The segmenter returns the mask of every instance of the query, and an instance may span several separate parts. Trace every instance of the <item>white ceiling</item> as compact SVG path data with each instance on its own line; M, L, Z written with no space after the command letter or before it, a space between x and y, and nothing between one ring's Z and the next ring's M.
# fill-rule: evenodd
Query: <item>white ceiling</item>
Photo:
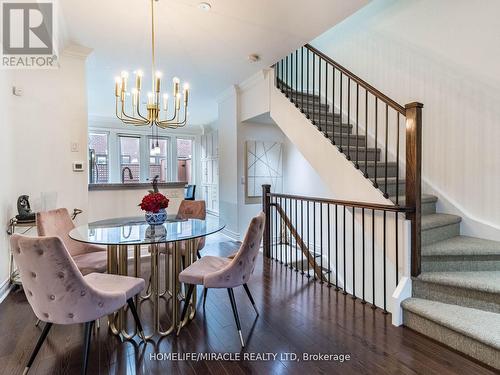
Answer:
M157 41L157 67L169 80L175 75L191 84L190 120L191 124L206 124L217 117L216 96L231 85L239 83L261 69L271 65L280 58L333 26L366 4L368 0L209 0L212 6L211 12L203 12L197 7L199 0L161 0L156 3ZM148 73L150 69L151 54L150 39L150 0L61 0L65 31L69 41L94 49L88 60L88 96L89 114L93 116L114 116L114 77L124 70L132 71L139 68ZM262 59L256 63L249 62L248 55L252 53L258 53ZM150 74L144 77L145 87L150 81Z

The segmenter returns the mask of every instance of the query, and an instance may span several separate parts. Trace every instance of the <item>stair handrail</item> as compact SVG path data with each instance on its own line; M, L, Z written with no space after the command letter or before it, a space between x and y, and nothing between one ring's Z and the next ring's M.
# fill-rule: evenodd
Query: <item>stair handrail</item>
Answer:
M400 161L400 143L403 139L399 134L401 123L399 116L403 116L405 120L405 161L405 208L411 208L405 212L407 218L411 223L411 276L418 276L421 271L421 179L422 157L422 103L414 102L402 106L325 54L308 43L274 64L276 86L298 109L302 104L301 111L346 157L353 162L357 170L364 164L364 176L371 179L374 187L382 191L385 198L389 199L388 186L388 141L389 108L397 114L397 138L391 142L396 144L395 158L396 182L395 205L399 207ZM385 109L385 140L379 139L381 145L385 141L384 155L385 163L374 158L373 175L368 173L369 165L367 160L368 150L368 93L374 97L374 114L372 128L374 127L374 147L376 153L378 148L377 131L379 113ZM336 129L335 112L329 118L328 107L328 98L321 98L321 84L324 83L326 95L328 95L328 65L333 68L333 73L330 77L332 90L331 107L336 108L335 71L340 72L339 93L339 121ZM360 99L360 89L364 91L365 113L365 126L364 149L364 161L359 159L359 151L360 143L358 113ZM355 104L356 132L353 143L350 142L351 138L349 126L353 126L350 121L351 86L353 82L355 86L355 97L351 104ZM303 98L311 93L310 86L312 86L312 110L309 114L302 105L308 102ZM385 170L378 176L378 163L383 163ZM343 75L347 78L347 93L342 91L344 82ZM321 79L321 68L325 62L324 80ZM347 118L347 126L343 125L343 118ZM312 53L312 65L308 58ZM343 110L343 105L347 105L347 111ZM307 52L304 60L303 49ZM306 82L304 82L304 73L306 73ZM319 79L315 79L317 71ZM299 51L301 61L299 66Z
M406 108L384 94L362 79L328 56L311 45L306 43L305 47L322 58L323 59L333 65L338 70L357 83L362 87L381 100L386 103L404 116L406 116Z

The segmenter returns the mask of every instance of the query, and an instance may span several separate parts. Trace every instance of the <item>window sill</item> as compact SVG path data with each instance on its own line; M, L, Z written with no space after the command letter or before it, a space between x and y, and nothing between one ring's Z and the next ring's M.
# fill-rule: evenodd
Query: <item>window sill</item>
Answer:
M152 184L149 182L145 183L97 183L88 184L88 191L118 190L135 190L137 189L148 190L152 189ZM187 182L167 182L163 183L158 183L158 188L161 189L184 188Z

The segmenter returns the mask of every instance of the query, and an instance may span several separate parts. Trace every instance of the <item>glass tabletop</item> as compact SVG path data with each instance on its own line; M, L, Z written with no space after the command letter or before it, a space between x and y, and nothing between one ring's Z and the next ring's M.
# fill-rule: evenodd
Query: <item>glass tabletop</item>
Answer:
M176 218L175 215L168 215L167 222L162 225L152 226L146 223L144 216L140 217L132 217L118 218L98 221L79 226L71 231L68 235L73 239L80 242L104 245L136 245L172 242L197 238L209 235L218 232L224 228L225 224L216 217L207 217L206 220L192 219L181 220Z

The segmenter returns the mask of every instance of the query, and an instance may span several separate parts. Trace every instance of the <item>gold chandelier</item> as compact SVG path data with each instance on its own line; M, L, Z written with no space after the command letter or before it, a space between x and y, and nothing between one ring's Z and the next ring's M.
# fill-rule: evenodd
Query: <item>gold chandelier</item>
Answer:
M161 80L162 76L161 72L156 71L155 62L155 31L154 2L159 0L151 0L151 31L152 53L152 91L147 93L147 101L146 108L147 114L141 111L141 96L143 72L139 70L135 70L135 87L128 91L128 81L129 75L127 71L122 71L120 77L116 77L115 81L116 115L123 123L138 126L156 126L163 129L170 128L177 128L185 126L187 121L187 111L189 96L189 86L186 82L183 87L183 109L181 112L181 102L180 83L179 78L173 77L173 110L170 117L168 116L169 110L169 98L167 93L161 94Z

